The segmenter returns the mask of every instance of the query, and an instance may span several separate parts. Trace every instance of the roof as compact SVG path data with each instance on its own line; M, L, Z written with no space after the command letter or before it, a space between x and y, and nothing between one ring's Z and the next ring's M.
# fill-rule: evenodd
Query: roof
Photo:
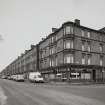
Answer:
M45 38L43 38L43 40L39 42L39 44L43 43L43 42L53 35L54 35L58 32L66 25L71 25L84 29L90 30L98 33L105 34L105 27L99 30L97 30L87 27L80 25L74 22L68 21L64 23L63 23L61 27L56 29L56 31L50 34Z
M100 29L99 30L99 31L104 32L105 32L105 27L104 27Z

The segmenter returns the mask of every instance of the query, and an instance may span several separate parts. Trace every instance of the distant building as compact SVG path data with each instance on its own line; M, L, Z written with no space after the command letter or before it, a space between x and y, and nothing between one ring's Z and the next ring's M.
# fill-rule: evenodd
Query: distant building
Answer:
M15 60L2 71L6 74L5 75L9 76L12 75L21 74L25 74L25 77L28 78L29 71L30 72L38 71L38 65L39 67L38 60L38 45L34 46L36 45L31 45L31 46L30 50L25 50L24 54L21 54L21 56L17 56L19 57Z

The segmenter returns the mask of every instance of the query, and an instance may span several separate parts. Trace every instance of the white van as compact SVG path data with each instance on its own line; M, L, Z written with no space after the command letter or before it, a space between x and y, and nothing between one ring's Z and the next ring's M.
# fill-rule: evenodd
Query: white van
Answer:
M17 76L16 75L12 75L12 80L16 80Z
M39 83L43 83L44 81L43 76L42 78L41 73L37 72L30 72L29 75L29 81Z
M24 81L24 75L22 74L18 74L16 77L16 81Z

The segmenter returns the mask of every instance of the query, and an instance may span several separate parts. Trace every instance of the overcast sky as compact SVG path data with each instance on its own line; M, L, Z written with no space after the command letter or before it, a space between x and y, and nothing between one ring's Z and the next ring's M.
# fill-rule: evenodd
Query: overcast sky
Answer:
M17 58L17 56L24 52L27 49L29 49L31 44L37 44L41 39L42 38L51 33L51 29L52 27L56 27L59 28L62 24L63 22L70 21L74 21L74 19L80 19L82 25L92 28L97 29L99 29L105 26L105 0L0 0L0 71L3 69L15 59Z

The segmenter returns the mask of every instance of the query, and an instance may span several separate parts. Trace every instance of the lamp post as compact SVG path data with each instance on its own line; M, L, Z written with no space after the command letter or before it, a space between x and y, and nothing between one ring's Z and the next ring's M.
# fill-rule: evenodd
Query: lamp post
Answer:
M104 84L104 72L105 72L103 67L102 72L102 81Z

